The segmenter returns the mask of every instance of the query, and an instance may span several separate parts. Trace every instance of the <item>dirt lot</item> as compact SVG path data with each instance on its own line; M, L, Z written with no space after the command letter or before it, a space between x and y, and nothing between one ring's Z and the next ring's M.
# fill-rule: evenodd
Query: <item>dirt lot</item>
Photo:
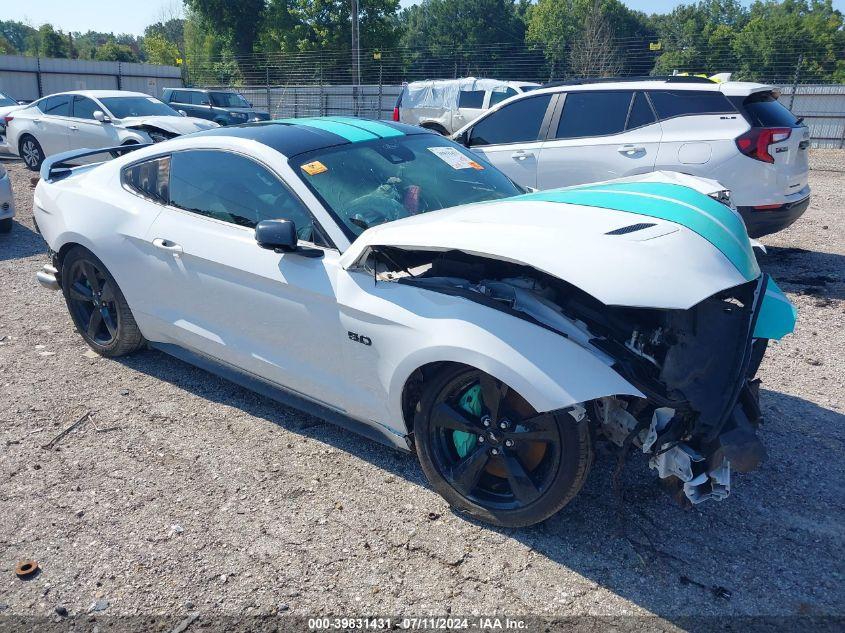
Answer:
M772 345L762 368L767 462L759 472L735 476L730 499L683 512L660 491L642 459L629 459L623 478L627 499L622 510L610 490L615 458L600 454L584 491L555 518L528 530L496 530L458 518L429 488L416 461L256 395L152 350L117 362L94 356L74 331L61 295L38 287L33 275L48 259L32 224L30 175L20 163L10 164L18 210L17 224L0 245L0 616L50 616L58 606L80 615L100 600L95 616L154 614L174 626L190 612L200 612L202 623L219 616L410 614L652 615L666 620L660 626L688 626L687 616L845 615L843 583L845 540L845 258L845 153L814 154L812 207L790 230L762 240L772 248L763 263L800 309L796 334ZM28 583L15 578L15 563L29 557L40 562L41 573ZM50 450L40 448L89 410L93 415Z

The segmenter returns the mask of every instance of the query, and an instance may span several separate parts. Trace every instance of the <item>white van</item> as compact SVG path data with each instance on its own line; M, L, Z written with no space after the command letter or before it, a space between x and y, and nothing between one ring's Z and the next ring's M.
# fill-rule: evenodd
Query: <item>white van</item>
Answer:
M540 84L525 82L505 81L468 77L459 79L418 81L405 84L394 109L393 121L416 125L448 135L478 118L484 111L511 97L537 88Z

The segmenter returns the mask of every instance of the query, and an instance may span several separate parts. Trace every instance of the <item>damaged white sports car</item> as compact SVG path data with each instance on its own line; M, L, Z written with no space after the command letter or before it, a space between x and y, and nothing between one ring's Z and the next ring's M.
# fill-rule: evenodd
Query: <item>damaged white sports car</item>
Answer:
M760 272L741 218L723 202L658 176L526 194L490 165L439 135L405 125L343 118L285 120L217 129L140 148L97 166L71 167L78 153L46 159L35 194L35 219L53 254L53 263L37 275L44 286L62 290L75 325L88 344L103 356L120 356L148 344L261 392L406 450L415 450L433 487L458 509L495 524L518 527L543 520L563 507L581 489L592 463L594 438L600 433L623 448L638 447L680 499L694 502L728 495L731 470L751 471L765 455L755 431L760 418L755 374L768 340L791 332L796 312L771 279Z

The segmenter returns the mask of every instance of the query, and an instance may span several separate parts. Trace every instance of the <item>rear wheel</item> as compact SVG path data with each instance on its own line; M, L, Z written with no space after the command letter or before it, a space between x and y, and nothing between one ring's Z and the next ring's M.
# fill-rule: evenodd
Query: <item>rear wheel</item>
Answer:
M34 171L38 171L45 157L42 148L36 139L30 135L24 135L21 139L19 145L19 154L28 168Z
M578 493L587 477L592 461L592 446L586 417L578 422L567 413L538 413L516 392L484 372L463 366L445 370L425 385L415 418L415 442L423 470L435 489L455 508L483 521L506 527L519 527L537 523L556 513Z
M93 350L106 357L118 357L134 352L142 346L143 338L123 294L112 276L100 260L83 247L75 247L65 257L62 264L62 289L70 314L79 333Z

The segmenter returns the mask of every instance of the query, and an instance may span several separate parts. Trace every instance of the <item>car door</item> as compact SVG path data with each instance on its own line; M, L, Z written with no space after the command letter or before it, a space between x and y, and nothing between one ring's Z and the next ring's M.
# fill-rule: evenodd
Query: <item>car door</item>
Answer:
M146 307L152 311L159 337L263 378L323 403L335 401L343 363L338 363L342 328L334 289L340 253L324 244L319 228L301 201L265 166L243 155L217 150L192 150L173 153L170 159L169 205L164 205L145 239L149 255L145 273L150 277ZM279 253L259 247L254 238L254 227L259 220L285 217L295 222L300 239L323 252L321 257L306 257L296 253Z
M194 111L194 107L191 103L191 93L186 91L178 90L174 90L171 94L169 100L169 105L175 109L184 111L189 116L197 116Z
M552 93L522 98L511 102L483 117L467 131L467 143L469 148L483 157L510 177L514 182L527 187L536 187L538 157L546 127L552 111Z
M212 120L214 117L214 113L207 93L194 91L190 93L191 103L191 116Z
M46 156L69 150L69 135L71 95L61 94L49 97L38 104L38 110L42 113L33 118L33 131Z
M74 95L71 104L71 114L68 127L69 149L111 147L121 145L117 131L110 123L100 122L94 118L93 113L98 110L104 112L104 108L90 98L79 95Z
M629 90L568 91L561 99L551 122L547 140L543 143L539 153L537 188L545 189L610 179L653 171L656 162L662 131L648 100L642 92Z

